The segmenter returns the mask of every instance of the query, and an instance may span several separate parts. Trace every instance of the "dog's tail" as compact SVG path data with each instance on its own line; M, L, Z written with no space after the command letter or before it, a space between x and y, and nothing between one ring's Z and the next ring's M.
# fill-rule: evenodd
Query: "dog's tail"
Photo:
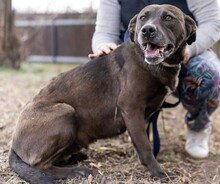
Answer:
M23 179L31 184L54 184L55 182L53 177L48 174L41 171L37 169L32 167L26 163L17 155L13 149L11 149L9 153L9 165L11 169L15 172Z

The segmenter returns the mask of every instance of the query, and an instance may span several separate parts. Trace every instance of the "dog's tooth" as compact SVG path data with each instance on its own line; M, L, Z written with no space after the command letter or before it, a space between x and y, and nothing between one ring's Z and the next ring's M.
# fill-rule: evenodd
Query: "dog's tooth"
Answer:
M163 48L159 48L159 52L162 52L160 53L164 52L165 48L166 47L161 47Z

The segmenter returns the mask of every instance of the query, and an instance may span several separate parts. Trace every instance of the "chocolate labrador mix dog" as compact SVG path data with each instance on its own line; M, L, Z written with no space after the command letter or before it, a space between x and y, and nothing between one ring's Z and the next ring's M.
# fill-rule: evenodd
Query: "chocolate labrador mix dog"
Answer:
M55 183L54 179L69 178L77 176L88 176L92 172L84 167L71 166L73 167L59 166L63 159L70 155L80 155L80 148L87 148L89 144L97 140L116 136L128 130L130 137L139 157L141 163L148 168L153 177L165 177L166 175L152 154L152 150L146 134L146 118L159 108L167 96L176 89L178 81L178 76L180 69L180 63L183 59L185 46L192 43L195 39L196 26L194 21L177 8L170 5L152 5L146 7L130 21L129 28L130 36L130 40L119 47L108 55L103 56L92 60L86 64L61 74L56 77L34 97L32 101L27 104L19 117L13 138L9 159L10 167L23 179L33 184L46 184Z

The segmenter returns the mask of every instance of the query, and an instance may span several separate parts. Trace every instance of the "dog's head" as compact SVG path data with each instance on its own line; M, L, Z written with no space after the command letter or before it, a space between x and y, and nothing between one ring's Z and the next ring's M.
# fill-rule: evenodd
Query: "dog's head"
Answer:
M162 62L167 58L176 52L180 46L190 44L195 41L196 37L196 25L193 19L183 13L179 8L169 5L151 5L146 7L138 14L131 19L128 30L129 30L130 36L131 41L132 41L139 45L144 54L145 61L150 64L158 64Z

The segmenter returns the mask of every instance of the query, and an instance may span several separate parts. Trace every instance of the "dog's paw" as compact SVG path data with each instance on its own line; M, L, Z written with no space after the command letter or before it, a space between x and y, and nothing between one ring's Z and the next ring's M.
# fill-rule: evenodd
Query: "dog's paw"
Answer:
M168 172L166 173L167 177L168 178L172 180L178 177L179 176L175 173L171 172Z
M175 173L169 172L159 171L161 172L157 172L159 173L153 175L153 177L152 175L153 179L158 180L165 182L168 182L175 179L176 177L177 179L177 175Z

